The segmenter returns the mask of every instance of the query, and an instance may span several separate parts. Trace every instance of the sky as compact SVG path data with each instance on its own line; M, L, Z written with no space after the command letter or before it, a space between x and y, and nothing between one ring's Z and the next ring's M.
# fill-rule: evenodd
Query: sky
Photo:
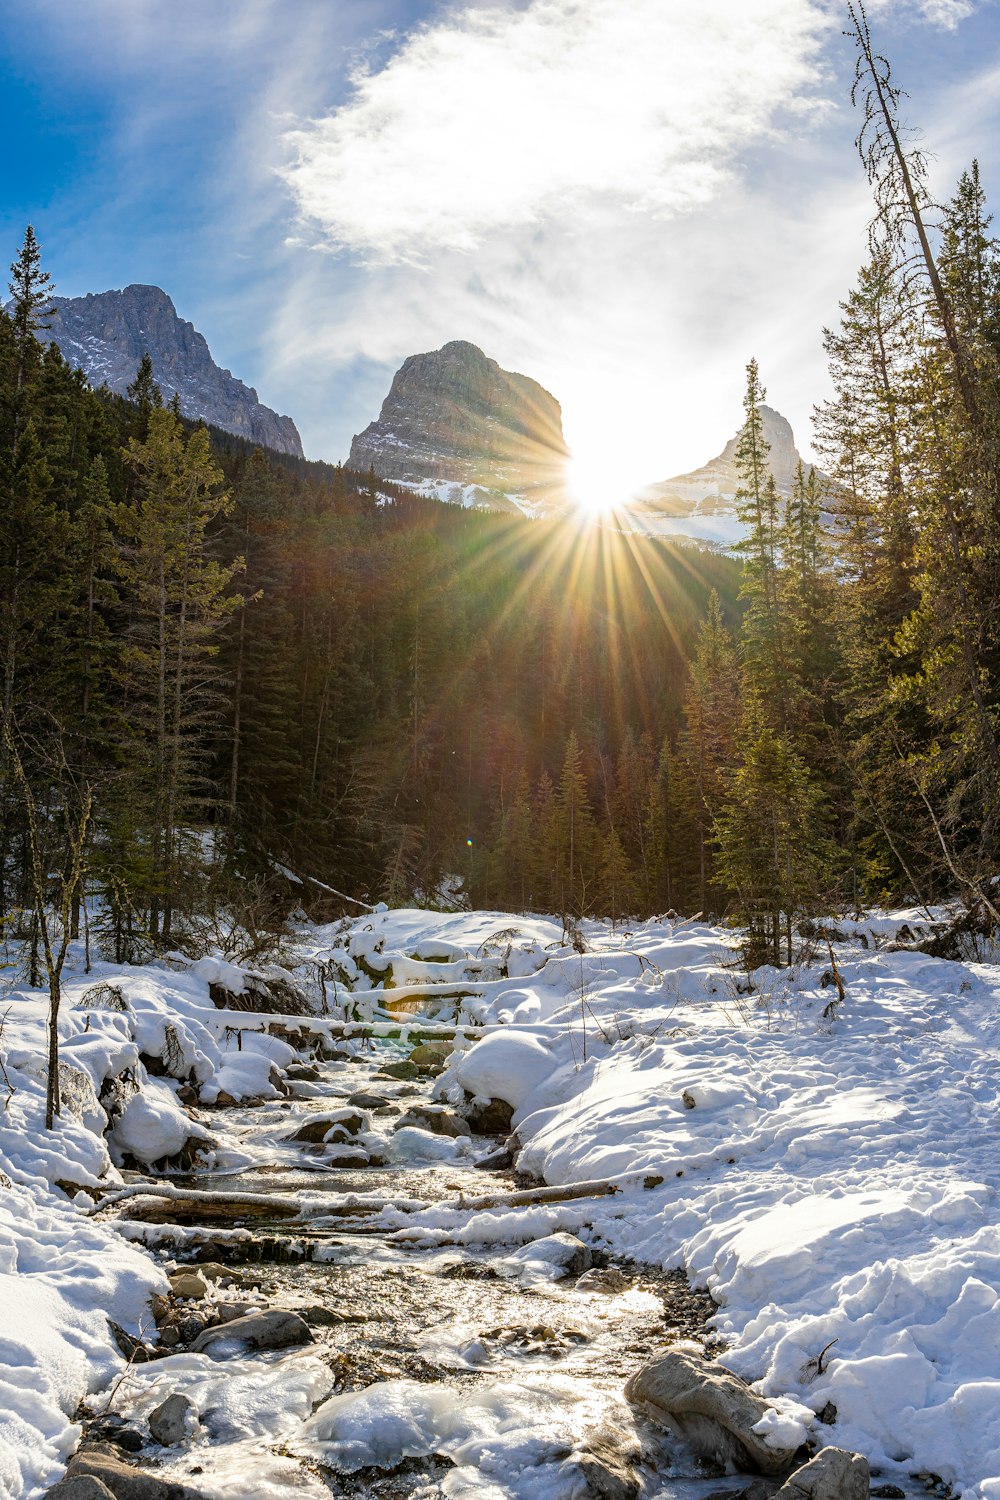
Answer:
M839 0L510 0L442 5L413 0L14 0L10 0L0 0L0 128L8 144L0 180L0 229L9 262L29 221L62 296L145 282L160 285L206 337L215 358L298 423L308 457L345 460L352 435L376 417L394 371L407 355L468 338L503 365L538 378L562 403L567 440L590 477L629 487L683 472L713 457L739 425L745 363L756 356L771 403L791 419L801 450L809 453L811 407L828 392L822 337L864 258L870 194L852 142L858 123L849 102L853 57ZM1000 0L869 0L871 25L908 95L904 113L924 133L935 194L947 198L960 171L978 156L988 193L1000 194Z

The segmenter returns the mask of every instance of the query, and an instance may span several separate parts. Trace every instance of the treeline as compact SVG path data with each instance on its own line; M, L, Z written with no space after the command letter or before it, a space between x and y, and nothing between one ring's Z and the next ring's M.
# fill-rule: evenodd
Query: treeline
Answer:
M803 468L788 494L776 491L761 427L761 375L750 363L738 457L744 539L740 561L563 519L541 523L443 505L361 474L260 452L163 408L146 359L126 401L91 389L44 338L48 283L30 230L13 268L12 301L0 319L0 918L42 939L53 893L63 893L70 931L85 917L84 890L97 894L103 941L118 958L202 938L224 918L252 935L300 904L333 911L345 897L639 916L668 909L734 915L748 922L756 956L787 961L801 920L838 904L933 900L957 890L1000 926L994 900L1000 808L1000 255L975 163L940 210L930 202L921 154L909 150L888 65L874 53L863 11L851 9L863 122L858 144L876 197L869 257L826 340L836 395L817 412L817 444L828 476Z
M904 899L924 904L957 893L990 924L1000 925L995 892L1000 785L1000 260L977 164L973 163L943 207L931 202L921 151L911 148L888 63L876 53L862 6L849 7L857 64L855 99L863 117L857 143L875 195L868 259L843 306L840 326L824 334L836 395L817 410L817 444L833 482L820 487L814 474L800 473L793 495L779 499L767 472L758 411L763 394L756 365L750 364L740 447L744 616L735 641L710 617L696 649L679 751L687 764L683 784L706 789L696 824L710 833L703 891L710 906L730 904L749 921L757 955L790 962L796 919L842 904Z
M75 934L95 904L102 942L118 959L217 935L222 913L251 931L267 928L296 903L336 905L331 890L364 900L460 899L565 910L657 910L680 898L668 843L674 741L680 729L689 649L714 588L735 624L738 569L732 561L562 520L541 523L447 506L349 471L268 454L189 422L162 403L146 358L125 401L89 386L44 339L50 285L30 230L12 269L12 301L0 318L0 657L3 691L0 755L0 913L11 931L44 940L44 906L69 884L68 925Z

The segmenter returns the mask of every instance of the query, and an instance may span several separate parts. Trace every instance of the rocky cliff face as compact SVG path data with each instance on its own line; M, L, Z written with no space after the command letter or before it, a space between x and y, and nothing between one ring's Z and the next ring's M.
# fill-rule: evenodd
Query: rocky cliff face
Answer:
M68 362L83 369L94 386L105 384L124 396L146 351L152 359L154 374L166 401L177 392L182 412L276 451L302 456L301 440L293 421L261 404L256 391L214 363L205 338L189 322L179 318L171 300L159 287L133 284L120 291L109 291L77 298L53 298L55 310L46 338L56 341Z
M738 434L732 437L718 456L696 470L650 486L641 493L641 500L668 514L684 515L694 508L703 512L730 507L740 482L735 460ZM780 413L763 404L760 409L765 440L770 447L769 466L780 493L790 493L800 459L790 424ZM805 464L807 476L813 466Z
M745 530L736 512L735 495L740 483L735 460L738 435L732 437L718 456L696 470L644 488L622 512L637 529L727 550L744 538ZM800 458L790 424L780 413L764 404L760 407L764 437L769 446L769 466L780 494L791 492ZM817 471L821 479L829 485L828 477ZM804 464L807 476L814 466Z
M530 507L550 505L561 493L567 456L559 402L538 383L521 374L506 371L470 342L454 341L433 352L409 356L397 372L377 420L353 439L348 466L361 471L373 468L380 477L470 504L511 509L510 496L525 497Z

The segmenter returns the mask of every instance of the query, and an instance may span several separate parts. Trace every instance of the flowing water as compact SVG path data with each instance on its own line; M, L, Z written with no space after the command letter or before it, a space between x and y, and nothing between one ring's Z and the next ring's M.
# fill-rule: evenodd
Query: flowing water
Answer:
M709 1297L691 1290L683 1276L597 1260L597 1273L552 1280L517 1247L558 1227L586 1231L588 1205L580 1201L550 1208L498 1209L492 1214L424 1213L421 1228L375 1226L368 1218L315 1220L305 1227L277 1220L226 1218L216 1229L207 1211L195 1234L155 1250L168 1268L195 1260L230 1263L244 1284L213 1290L213 1299L299 1311L310 1326L313 1341L302 1348L249 1355L237 1345L216 1344L210 1357L183 1349L207 1304L182 1304L181 1346L164 1358L133 1366L111 1403L112 1418L91 1431L107 1437L123 1422L135 1461L162 1476L213 1496L330 1495L405 1497L523 1496L527 1500L624 1500L607 1453L632 1448L645 1497L681 1500L740 1492L747 1479L713 1477L630 1411L620 1397L625 1377L665 1345L683 1336L711 1346ZM453 1207L461 1196L504 1198L519 1186L510 1172L477 1169L473 1163L496 1149L496 1142L481 1138L463 1146L395 1129L405 1110L429 1098L433 1079L405 1083L380 1075L385 1060L405 1054L381 1044L359 1057L317 1063L318 1079L293 1085L297 1096L277 1103L204 1114L220 1145L214 1170L172 1179L177 1187L291 1195L314 1191L377 1195ZM332 1148L288 1140L299 1127L360 1093L382 1097L363 1136L372 1165L328 1166ZM175 1391L192 1399L199 1422L181 1444L165 1448L150 1441L146 1423L151 1410Z

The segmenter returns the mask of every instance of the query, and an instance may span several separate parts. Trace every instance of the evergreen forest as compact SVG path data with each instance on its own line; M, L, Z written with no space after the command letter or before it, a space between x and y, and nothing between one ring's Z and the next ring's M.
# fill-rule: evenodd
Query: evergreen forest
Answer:
M1000 255L978 166L972 162L943 206L931 201L923 156L905 143L897 90L856 15L858 145L875 197L867 256L825 339L835 395L816 410L816 446L825 472L802 468L791 494L779 494L769 473L760 413L764 375L749 361L738 455L744 539L735 558L564 516L542 522L445 505L361 473L263 452L164 406L146 358L126 400L90 386L45 339L51 284L31 228L12 261L10 300L0 318L0 919L10 934L47 944L46 909L62 904L67 936L100 912L91 940L117 959L269 932L296 908L333 913L384 900L635 919L666 910L712 913L747 923L757 957L790 962L796 929L814 915L884 901L926 903L956 889L992 920L1000 795Z

